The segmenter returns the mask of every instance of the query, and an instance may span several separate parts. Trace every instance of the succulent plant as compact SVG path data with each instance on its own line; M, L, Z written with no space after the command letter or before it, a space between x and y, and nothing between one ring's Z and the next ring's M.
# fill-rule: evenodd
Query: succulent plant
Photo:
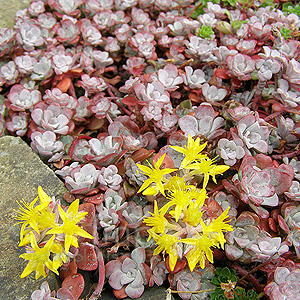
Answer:
M10 117L12 119L10 120L11 121L7 120L6 125L7 130L11 132L11 133L15 133L18 136L24 136L26 133L28 129L28 114L25 112L14 112L16 113L12 113Z
M90 164L80 165L76 162L70 165L65 167L61 170L57 170L56 173L64 178L66 186L72 193L77 194L85 194L89 192L98 186L98 178L100 171L96 169L94 165Z
M211 291L214 287L211 281L215 274L215 268L210 264L203 269L197 268L192 272L186 267L182 270L173 274L169 274L169 279L171 286L176 287L176 290L179 291L178 295L183 299L202 300L210 298ZM188 293L189 291L194 292L192 293ZM195 293L195 292L199 291L199 293ZM179 292L182 291L182 293Z
M279 200L278 196L280 196L290 188L294 176L294 172L291 166L283 164L279 166L273 163L271 158L263 154L258 154L253 157L251 156L245 156L243 160L238 173L232 179L240 194L241 200L246 203L263 218L267 218L269 214L262 206L277 206Z
M214 193L210 198L209 197L208 204L213 200L217 202L221 207L224 212L229 206L228 216L231 221L232 221L236 218L237 214L238 214L237 209L239 205L239 200L234 195L230 194L228 195L221 191L222 192L218 192Z
M64 144L61 141L57 140L56 134L54 132L48 131L47 131L43 133L37 131L32 133L31 138L32 141L31 144L32 149L38 153L41 157L48 158L48 159L52 157L55 153L60 153L60 157L62 155L63 151Z
M179 119L178 123L180 127L187 137L189 135L193 136L201 134L202 135L209 139L213 139L221 135L225 131L221 128L224 124L224 119L221 117L216 117L216 113L211 105L207 103L201 103L194 112L194 116L187 115Z
M150 287L154 285L154 283L159 286L160 286L163 284L167 277L168 272L169 273L166 267L165 263L162 259L160 255L153 255L150 260L150 268L152 272L149 281L149 285Z
M253 149L252 148L262 153L267 153L268 151L268 145L266 140L268 139L269 135L269 130L267 126L263 126L259 124L259 121L255 116L251 115L247 115L239 121L237 126L238 134L241 139L244 143L248 149Z
M237 162L237 158L238 159L244 158L245 152L243 148L244 145L241 139L237 138L230 140L223 138L219 140L217 150L218 155L223 159L225 164L231 166L232 166Z
M105 267L106 272L106 276L110 285L114 290L116 296L119 298L117 293L115 291L119 291L122 289L123 293L131 298L135 299L141 296L144 291L144 286L148 284L151 271L149 267L145 263L146 256L144 248L135 248L132 252L130 257L121 257L116 260L112 260L107 263Z
M269 235L263 235L261 232L259 237L255 244L252 244L249 248L248 246L248 251L251 251L255 254L252 254L252 260L262 262L266 261L270 259L275 259L282 255L283 254L289 251L289 242L285 241L286 242L282 242L280 237L272 237Z
M254 300L258 300L259 296L254 290L250 290L247 292L242 287L236 286L238 279L235 271L228 268L227 267L223 268L218 267L216 270L216 276L211 280L217 287L211 294L211 300L225 299L223 300L229 299L233 299L240 300L245 299Z
M240 80L250 80L251 78L251 74L255 69L255 62L250 56L243 54L239 53L233 56L229 54L226 58L226 62L229 68L233 75L237 77Z
M200 69L193 70L193 68L189 66L186 66L185 69L185 73L182 73L181 75L183 79L184 84L188 86L191 89L198 89L202 87L203 83L207 82L206 81L204 72Z
M47 281L46 281L42 283L40 287L40 290L37 290L32 293L31 298L33 300L57 300L57 298L55 298L55 291L51 292Z
M253 244L257 242L259 235L260 228L258 227L259 223L259 218L256 214L246 211L241 213L234 223L234 231L226 233L225 237L228 243L225 246L225 250L227 257L231 260L238 260L245 263L250 263L252 258L251 255L247 249Z
M120 189L120 185L123 179L122 178L118 173L118 168L114 165L110 165L107 167L102 167L98 176L98 180L100 188L104 190L106 190L109 188L116 190Z
M283 194L291 200L294 201L300 201L300 182L298 181L293 180L292 183L291 187Z
M266 295L272 300L277 300L300 299L299 294L300 296L300 270L299 265L291 262L288 266L283 266L277 267L275 271L272 279L266 286L264 290Z
M48 105L44 102L40 102L35 105L33 110L31 116L35 124L36 128L42 131L52 131L58 134L66 135L74 129L74 123L71 119L73 115L73 111L68 108L63 108L57 103L55 103Z

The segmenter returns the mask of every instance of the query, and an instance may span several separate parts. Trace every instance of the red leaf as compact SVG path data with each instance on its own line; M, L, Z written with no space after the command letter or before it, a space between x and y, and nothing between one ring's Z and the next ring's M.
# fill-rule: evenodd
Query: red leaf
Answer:
M90 271L97 269L98 265L97 256L93 245L86 243L80 243L79 247L79 251L75 258L77 265L81 270Z
M139 101L136 97L126 96L128 97L124 97L121 101L124 105L131 106L135 106Z
M83 200L84 202L91 203L97 205L101 204L104 200L104 194L96 194L98 195L94 195L89 197L85 197Z
M66 266L62 265L64 266L60 267L60 271L59 272L60 278L62 281L67 277L71 275L73 275L77 273L77 265L74 259L72 260L71 260L69 264Z
M220 69L215 69L214 75L219 78L224 79L230 79L231 77L231 76L228 70L219 68Z
M165 263L167 270L172 274L178 273L179 272L184 269L187 263L186 260L182 259L184 260L177 260L176 264L173 271L170 270L169 261L169 256L167 256Z
M80 224L84 226L88 226L93 224L93 221L95 217L95 208L94 204L90 203L84 203L79 205L79 212L88 212L88 213L84 218L84 219L80 221Z
M115 290L114 288L113 292L115 296L119 299L122 299L127 297L127 294L125 292L125 287L127 286L123 286L120 290Z
M71 292L75 299L79 299L80 296L84 289L85 284L83 276L80 274L73 274L75 275L71 275L64 279L64 280L62 283L62 287L67 289Z

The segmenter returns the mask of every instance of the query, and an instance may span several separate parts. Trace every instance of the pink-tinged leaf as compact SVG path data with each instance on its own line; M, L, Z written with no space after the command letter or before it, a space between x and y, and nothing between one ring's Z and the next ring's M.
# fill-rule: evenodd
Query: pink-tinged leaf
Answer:
M165 156L161 165L161 169L170 168L175 168L173 160L166 154L165 155ZM158 153L154 156L152 160L152 164L156 163L161 157L162 156L165 154L160 152Z
M257 154L256 156L255 154L256 163L257 167L261 169L264 169L269 167L273 167L273 163L272 158L266 155L262 154Z
M126 258L123 263L121 268L124 273L126 273L130 271L131 269L135 269L137 268L137 264L131 259L130 258Z
M138 266L142 263L144 263L146 258L146 256L145 249L141 247L134 249L131 254L131 259L135 262L136 262Z
M143 294L144 290L144 285L138 286L140 287L134 288L130 285L132 284L130 284L125 287L125 292L129 297L134 299L138 298Z
M268 219L268 224L271 230L274 230L272 231L277 232L277 227L275 221L271 218Z
M223 210L219 203L217 201L213 200L207 205L207 211L209 215L209 217L214 218L216 218L222 214Z
M244 227L248 225L251 225L256 226L259 224L260 220L258 216L252 212L251 212L245 211L247 212L240 213L242 214L238 217L236 221L235 226L240 227Z
M207 103L202 103L196 108L194 114L197 119L202 119L203 117L204 116L214 118L216 117L216 113L211 105Z
M71 275L64 279L64 280L62 283L62 287L67 289L71 292L75 299L79 299L80 296L84 289L85 284L83 276L80 274L74 274L76 275Z
M258 207L254 205L251 203L249 203L249 205L260 217L261 218L265 219L269 217L269 212L265 209L261 207Z
M283 229L288 235L290 232L289 228L285 221L281 215L278 215L278 223L281 229Z
M123 284L121 282L122 277L124 273L120 270L115 270L110 276L108 281L110 285L113 289L120 290L123 286Z
M105 268L104 261L102 253L100 249L96 248L97 256L99 264L98 269L99 273L99 277L97 286L91 297L90 296L89 300L96 300L100 298L98 297L102 295L101 294L105 280Z
M240 193L239 192L237 188L227 180L225 178L224 180L223 178L222 183L226 190L232 194L236 197L239 198Z
M96 253L94 249L94 246L88 243L80 243L79 247L79 251L76 257L75 258L78 268L80 268L82 270L91 271L97 269L98 265L97 257Z
M184 131L186 135L191 134L189 135L194 136L198 134L199 132L198 126L198 122L196 118L192 116L188 115L185 115L185 116L179 119L178 123L181 129L184 130Z
M80 221L80 224L84 226L89 226L93 224L93 221L95 217L95 208L94 204L90 203L82 203L84 204L80 204L79 207L78 211L81 212L88 212L88 213L84 218L84 219Z
M121 270L122 263L118 260L113 260L109 261L105 266L105 270L106 276L108 278L113 272L117 270Z
M151 277L152 272L150 268L146 263L142 263L140 267L140 270L144 281L144 285L147 285L148 284Z
M231 260L236 260L243 256L243 251L236 247L237 246L226 244L225 247L226 256Z
M57 297L61 300L75 300L75 299L72 293L66 288L60 288L57 292Z

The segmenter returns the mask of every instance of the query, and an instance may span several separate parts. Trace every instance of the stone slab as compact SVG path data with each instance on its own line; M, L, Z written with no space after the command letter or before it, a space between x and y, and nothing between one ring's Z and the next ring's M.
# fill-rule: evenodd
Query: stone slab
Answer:
M4 0L0 0L0 8L1 6L0 15L0 28L6 27L10 27L12 28L14 24L14 19L17 11L28 7L30 0L8 0L10 1Z
M31 294L34 290L39 288L41 284L45 279L35 280L28 277L20 280L20 275L27 264L27 262L18 256L24 252L24 247L18 247L19 239L20 225L14 226L16 222L13 218L14 213L14 209L19 209L16 200L24 199L27 202L31 202L37 195L37 189L40 184L47 194L62 199L64 193L67 191L64 185L50 168L43 163L38 156L20 137L5 136L0 138L0 241L0 299L19 300L29 300ZM50 272L53 275L48 276L47 280L52 290L58 288L58 282L54 273Z

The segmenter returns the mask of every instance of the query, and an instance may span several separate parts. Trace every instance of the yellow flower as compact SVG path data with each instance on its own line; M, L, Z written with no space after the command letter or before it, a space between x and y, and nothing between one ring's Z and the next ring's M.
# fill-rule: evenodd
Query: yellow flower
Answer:
M43 190L41 186L39 186L38 189L38 196L40 200L41 205L42 204L45 203L49 204L51 201L51 197L46 194L44 190Z
M77 223L81 221L88 213L89 212L78 212L79 206L79 199L76 199L76 200L72 202L70 206L68 207L67 212L66 212L69 218Z
M147 224L145 225L151 226L153 231L159 233L164 233L165 231L165 227L168 223L167 219L164 216L167 210L167 208L163 208L160 214L158 208L157 202L155 199L154 204L154 213L148 212L153 216L145 218L143 222ZM151 238L150 234L149 236L149 240Z
M79 206L75 203L77 201L74 201L70 206L67 213L58 205L59 212L60 216L63 221L63 225L58 225L47 232L47 234L59 234L63 233L65 236L65 251L67 254L71 245L75 246L77 248L78 246L77 235L90 239L93 239L93 236L88 233L77 225L76 223L83 218L86 213L80 213L80 216L75 212L75 208Z
M31 245L33 252L31 253L25 253L20 255L20 257L24 259L29 261L27 265L22 273L20 277L23 278L29 275L34 271L36 271L35 279L37 279L41 276L46 277L47 275L45 271L45 267L46 267L54 272L58 275L59 275L57 271L53 268L53 264L49 257L50 255L50 250L54 240L55 236L53 235L48 241L43 248L39 248L37 244L36 240L32 232L30 232L30 237Z
M230 168L229 166L223 165L214 165L214 159L212 160L208 158L199 162L193 163L185 167L185 169L190 169L194 170L189 173L189 176L194 176L192 175L200 174L204 176L203 184L203 188L206 188L207 184L208 184L209 176L211 176L214 182L217 183L215 177L216 175L221 174Z
M188 206L193 200L197 202L199 207L203 205L205 200L205 195L200 193L198 191L195 186L186 186L186 189L180 189L172 190L167 198L171 200L170 201L169 203L165 204L165 206L170 207L174 205L175 205L175 209L174 207L170 212L170 214L174 215L176 222L178 221L181 213L186 210Z
M24 230L27 224L28 225L34 229L37 233L39 233L38 218L40 215L40 211L44 209L48 204L46 203L40 204L35 207L33 206L37 203L38 197L36 197L30 204L26 203L24 199L23 199L19 202L17 202L19 206L20 211L16 211L18 215L14 219L21 221L16 224L22 223L22 226L21 231L25 231Z
M190 201L190 203L188 207L184 212L184 215L183 222L187 223L192 226L196 226L195 227L199 224L203 214L203 211L201 210L202 206L198 206L196 202Z
M226 223L230 221L224 221L228 216L229 206L218 218L214 220L207 226L206 226L202 220L202 230L204 234L218 233L218 236L214 238L215 240L221 244L222 249L224 248L224 244L226 241L223 232L226 231L233 231L233 227L230 225Z
M177 170L178 169L171 169L169 168L163 169L161 171L160 167L164 159L165 155L165 153L155 164L154 162L154 167L151 166L149 162L148 161L149 166L150 167L139 164L137 164L137 165L142 172L149 177L142 185L139 190L138 193L146 189L151 183L155 183L157 188L161 193L161 194L165 196L163 184L164 179L164 175L165 175Z
M213 252L210 247L214 245L213 244L210 238L206 235L200 236L198 233L197 238L187 238L179 240L183 243L185 243L193 246L192 249L184 256L187 258L190 270L193 271L196 265L199 263L201 268L203 269L205 268L205 264L206 258L212 263L213 263Z
M56 270L66 262L68 258L64 251L63 247L62 247L61 243L57 242L54 242L51 248L51 252L54 253L53 258L53 268Z
M201 161L202 159L207 157L207 155L201 153L208 143L206 141L204 144L200 145L200 138L195 139L194 141L191 135L188 136L188 141L187 146L182 147L176 146L170 146L172 149L185 155L185 157L181 163L181 164L180 168L184 168L191 163L195 161Z
M176 245L178 241L178 237L175 235L169 235L164 233L161 235L154 234L153 237L156 242L157 246L155 249L153 254L156 255L163 251L169 254L169 264L171 271L173 271L175 267L177 260L178 255L176 247Z

